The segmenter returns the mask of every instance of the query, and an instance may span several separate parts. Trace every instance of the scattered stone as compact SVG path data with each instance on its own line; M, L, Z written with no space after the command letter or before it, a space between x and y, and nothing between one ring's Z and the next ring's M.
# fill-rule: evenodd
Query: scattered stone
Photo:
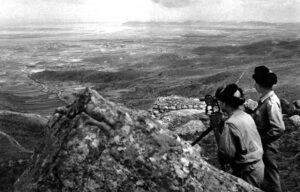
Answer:
M152 112L156 115L159 114L159 111L155 110Z
M245 103L244 102L244 106L246 110L250 110L250 112L254 111L257 107L258 106L258 102L255 101L251 99L247 99Z
M197 108L200 109L204 109L205 107L205 105L197 105Z
M168 106L163 106L163 107L164 110L168 110L169 109Z
M298 128L300 128L300 116L298 115L293 115L295 116L292 116L289 118L291 122L292 120L292 124Z
M206 116L202 110L192 109L182 109L184 110L171 111L162 115L159 119L159 121L165 128L170 130L172 131L176 131L177 128L187 123L192 120L201 120L207 127L209 123L209 118L207 115Z
M200 99L198 98L193 98L192 100L195 102L200 102Z
M285 99L280 99L282 109L282 113L285 114L292 114L295 109L295 106Z
M160 108L163 106L169 106L169 108L170 110L182 109L186 109L199 108L197 107L198 105L202 106L206 104L198 99L200 98L187 98L179 96L173 95L172 96L164 97L158 97L154 103L152 108L154 109L156 108ZM174 108L175 106L175 109Z

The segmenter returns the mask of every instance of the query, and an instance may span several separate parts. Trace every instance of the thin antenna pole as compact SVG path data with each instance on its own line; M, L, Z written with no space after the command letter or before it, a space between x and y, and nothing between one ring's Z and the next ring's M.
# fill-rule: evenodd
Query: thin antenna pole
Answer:
M248 68L247 69L243 71L243 72L240 76L235 83L236 84L238 84L246 72Z

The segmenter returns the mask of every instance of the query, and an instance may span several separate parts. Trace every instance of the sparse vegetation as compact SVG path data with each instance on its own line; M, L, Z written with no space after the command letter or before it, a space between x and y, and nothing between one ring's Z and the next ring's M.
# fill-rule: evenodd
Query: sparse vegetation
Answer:
M178 95L186 97L202 97L206 94L213 94L218 87L226 84L235 82L244 71L247 70L239 85L244 88L247 97L256 99L257 95L253 89L252 73L255 66L260 65L267 65L278 75L279 81L276 91L280 97L292 101L300 98L300 41L296 38L288 39L299 31L295 25L292 33L282 34L288 32L275 32L279 27L269 24L274 28L274 34L254 29L225 28L221 29L229 32L212 35L186 32L172 39L174 35L160 37L147 34L147 38L135 36L131 39L86 39L81 42L77 39L73 41L57 42L37 41L31 44L20 45L18 41L17 45L0 46L4 49L3 53L19 53L9 58L0 57L1 62L10 67L7 74L2 73L4 77L12 76L12 87L7 86L5 82L1 85L9 87L0 91L0 108L18 112L32 112L47 115L53 112L55 108L65 104L56 98L60 91L66 91L60 98L69 98L72 89L91 84L102 95L110 100L122 103L129 107L143 109L149 109L157 97L161 96ZM42 125L15 115L0 115L0 129L10 135L27 148L33 150L43 138ZM0 168L0 191L11 191L13 184L22 172L27 164L23 163L9 167L5 163ZM202 140L206 146L205 154L213 165L217 165L214 142L211 138ZM9 160L28 159L27 155L12 150L8 153L0 152L2 161L9 162ZM14 69L14 65L27 70L47 70L40 72L34 73L29 77L42 86L38 86L28 79L23 78L24 73ZM283 146L280 150L287 150L283 158L288 158L295 153L288 150L293 148ZM285 164L285 159L280 163L281 169L292 171L295 166L289 167ZM3 138L0 142L1 150L10 149ZM283 138L287 141L298 139L291 134ZM285 180L295 176L284 171ZM296 184L293 179L288 183L289 187ZM266 23L253 23L262 26L266 26ZM23 83L15 82L19 77ZM199 27L200 31L208 27ZM73 87L69 89L68 84L69 82ZM240 35L247 31L246 36ZM28 35L34 38L38 37L34 35ZM232 38L230 34L235 34Z

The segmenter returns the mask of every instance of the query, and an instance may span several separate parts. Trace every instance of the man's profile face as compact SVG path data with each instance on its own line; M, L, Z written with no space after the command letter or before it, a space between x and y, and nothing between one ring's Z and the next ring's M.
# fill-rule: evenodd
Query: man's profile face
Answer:
M226 103L222 101L219 101L220 107L222 111L222 112L226 112Z
M257 92L260 93L260 86L255 82L254 86Z

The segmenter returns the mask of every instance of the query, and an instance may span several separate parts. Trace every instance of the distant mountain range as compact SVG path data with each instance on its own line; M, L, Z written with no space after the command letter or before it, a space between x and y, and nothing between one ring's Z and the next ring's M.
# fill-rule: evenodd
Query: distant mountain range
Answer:
M177 21L179 22L173 21L135 21L131 21L123 23L123 25L185 25L210 24L214 24L233 25L257 25L261 26L272 25L281 25L292 24L296 25L300 24L300 23L278 23L259 21L245 21L241 22L235 21L225 21L211 22L199 20L192 21L194 20L189 20L187 21Z

